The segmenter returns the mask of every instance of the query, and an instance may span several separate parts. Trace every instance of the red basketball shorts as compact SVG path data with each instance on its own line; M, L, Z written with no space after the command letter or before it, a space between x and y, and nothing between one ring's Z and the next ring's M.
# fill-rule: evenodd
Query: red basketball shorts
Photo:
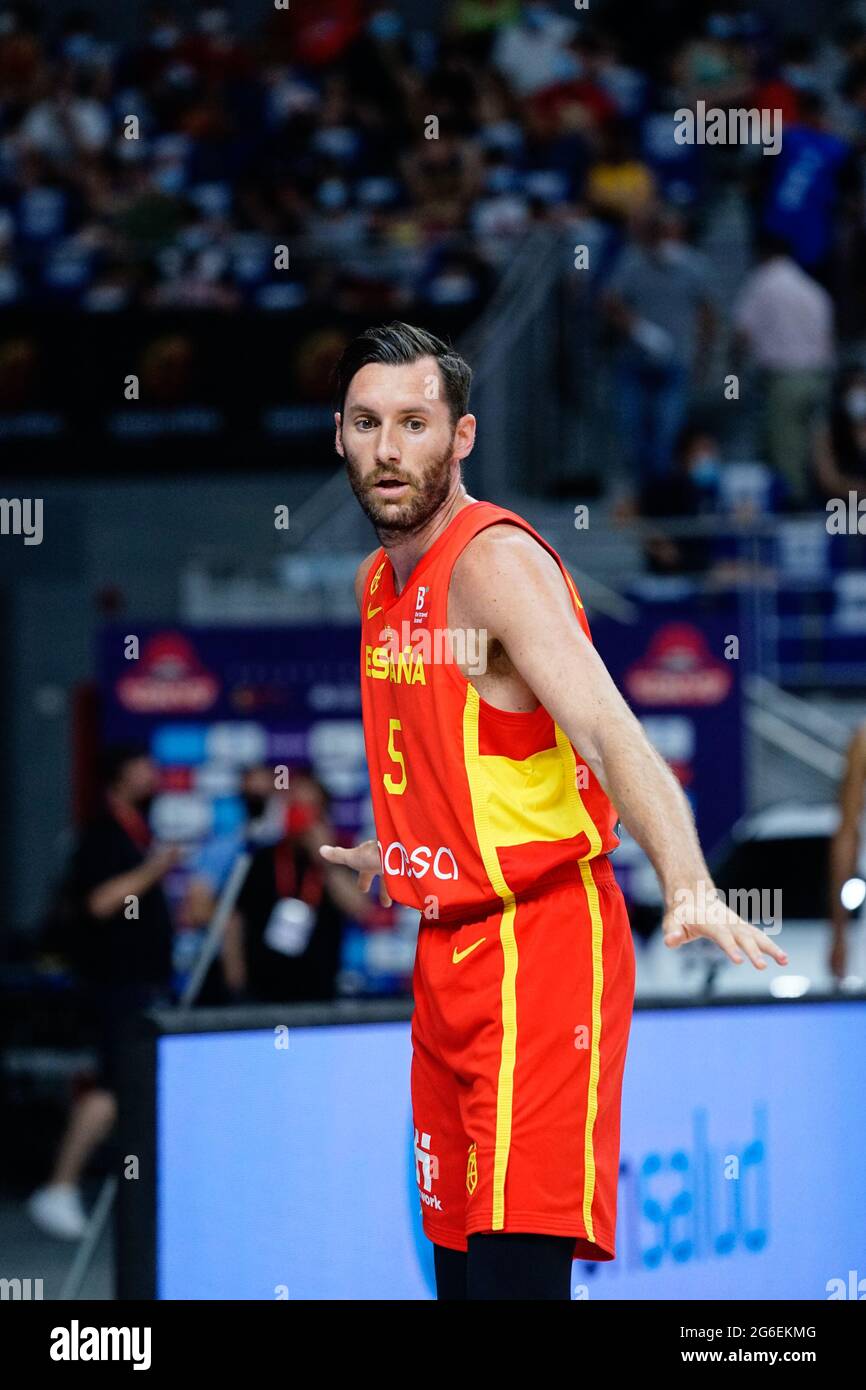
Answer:
M621 1089L634 1000L635 956L625 904L607 857L577 864L575 878L504 903L493 912L457 923L421 920L414 968L411 1079L415 1162L424 1231L434 1243L465 1252L470 1233L503 1231L573 1236L575 1258L604 1261L614 1259L620 1136Z

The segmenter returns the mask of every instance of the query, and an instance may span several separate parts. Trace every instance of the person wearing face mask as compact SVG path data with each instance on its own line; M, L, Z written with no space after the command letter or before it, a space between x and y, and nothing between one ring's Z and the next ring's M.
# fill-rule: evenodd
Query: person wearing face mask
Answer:
M703 255L681 239L681 222L674 210L652 203L632 215L632 238L622 253L605 288L602 305L618 337L616 406L623 450L630 475L639 485L670 474L677 437L684 426L692 393L698 388L710 357L716 324L709 263Z
M263 845L255 851L224 938L221 958L224 977L231 999L267 1002L301 1002L330 1000L335 997L345 915L364 922L378 913L347 870L323 863L318 850L335 832L328 818L329 797L324 787L308 770L293 772L282 833L277 842Z
M161 883L180 857L176 846L153 847L146 814L158 787L158 772L144 747L126 743L108 749L103 760L104 802L100 814L82 833L65 873L61 893L69 953L88 992L96 1026L100 1064L95 1086L79 1097L73 1106L48 1182L34 1192L27 1204L28 1213L41 1230L60 1239L79 1239L87 1227L80 1192L80 1182L89 1159L115 1125L121 1062L137 1015L145 1008L171 1003L173 925Z
M670 476L649 480L640 493L638 511L642 518L672 518L685 519L714 513L717 509L721 476L720 454L716 439L709 431L699 426L688 426L680 433L675 454L675 467ZM648 570L654 574L695 574L708 571L714 559L712 539L699 534L691 537L679 535L669 536L651 535L645 542L644 552Z

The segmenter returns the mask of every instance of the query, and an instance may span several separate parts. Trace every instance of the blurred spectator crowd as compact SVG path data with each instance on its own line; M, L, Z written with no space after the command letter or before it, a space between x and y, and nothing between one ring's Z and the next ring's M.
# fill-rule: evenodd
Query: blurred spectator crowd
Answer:
M769 230L788 238L797 263L829 285L843 261L859 255L863 229L859 206L840 222L842 200L855 198L866 135L866 25L848 18L823 42L779 35L749 6L666 4L639 17L600 2L591 14L540 0L457 0L409 28L396 10L358 0L326 0L265 10L257 27L217 0L191 7L145 6L127 43L107 36L98 9L60 12L16 2L0 9L0 303L71 304L101 312L131 305L284 308L317 301L359 311L472 302L483 297L513 237L532 223L592 215L614 229L658 197L688 213L699 210L719 179L734 178L748 189ZM782 155L768 159L755 147L716 149L675 143L673 112L700 99L713 104L768 107L784 113L786 144ZM289 265L274 266L276 245L289 247Z
M713 497L708 463L702 484L679 485L690 432L725 433L694 417L703 392L740 366L760 376L754 452L773 473L764 510L809 507L847 487L862 491L866 468L858 339L866 326L866 223L863 194L866 147L866 2L829 13L822 33L786 32L756 4L668 1L635 9L599 0L590 13L553 0L455 0L411 13L367 0L327 0L261 9L212 1L147 5L115 33L101 8L52 11L23 1L0 8L0 304L70 308L101 313L126 309L316 310L379 319L481 309L520 238L538 226L562 235L564 251L585 243L591 258L569 332L586 335L594 361L609 363L622 470L644 495L638 509L655 516L662 500ZM785 138L771 156L757 143L678 143L675 113L698 104L779 113ZM724 238L740 216L739 244Z

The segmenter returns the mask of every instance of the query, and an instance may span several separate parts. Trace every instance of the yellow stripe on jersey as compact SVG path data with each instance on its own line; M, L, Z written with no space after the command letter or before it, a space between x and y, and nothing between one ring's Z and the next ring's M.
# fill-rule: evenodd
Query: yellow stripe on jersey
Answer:
M521 761L479 753L479 694L469 682L466 692L463 721L463 748L477 841L487 877L504 905L499 929L504 962L501 990L502 1038L497 1093L492 1215L492 1230L501 1230L504 1225L504 1193L512 1126L513 1087L517 1036L516 985L518 955L515 931L516 898L503 877L497 847L519 844L531 840L568 838L584 830L590 845L589 853L578 861L591 921L592 1000L591 1005L591 1045L585 1121L583 1214L588 1240L595 1242L592 1214L596 1174L593 1139L598 1107L598 1085L600 1066L601 1004L603 989L603 928L598 892L589 861L601 852L601 836L580 795L574 749L565 732L555 723L556 749L543 750Z
M590 844L590 850L585 859L593 858L601 852L601 834L585 805L578 786L577 765L573 746L563 730L555 723L555 733L558 753L564 770L563 781L563 792L569 804L571 814L578 824L578 829L585 832Z
M601 1002L603 990L603 927L597 886L594 879L590 860L601 852L601 835L584 805L577 782L574 748L564 731L555 724L557 747L567 774L563 780L577 804L581 825L590 840L590 852L578 862L587 899L591 925L592 988L590 1063L587 1089L584 1152L584 1180L583 1213L588 1240L594 1241L592 1206L595 1188L594 1127L598 1106L598 1081L600 1068Z
M567 737L559 727L555 726L557 747L541 750L521 760L511 759L502 755L484 755L479 759L477 775L479 796L484 800L486 821L495 847L500 848L535 842L549 842L573 838L582 833L586 834L590 847L587 858L593 857L601 851L600 832L585 806L577 783L577 766L573 749Z
M515 899L503 876L489 813L489 783L483 767L489 759L479 754L479 694L470 682L466 691L463 721L463 751L472 804L476 836L485 870L489 880L503 904L499 933L503 956L503 973L501 987L502 1036L497 1092L492 1211L492 1230L501 1230L504 1225L504 1193L512 1126L513 1080L516 1057L517 1020L516 1005L517 944L514 929Z
M566 795L568 770L557 747L539 751L519 761L502 755L483 755L478 766L479 794L483 797L493 844L497 847L512 846L538 841L555 841L575 837L584 828L577 803Z

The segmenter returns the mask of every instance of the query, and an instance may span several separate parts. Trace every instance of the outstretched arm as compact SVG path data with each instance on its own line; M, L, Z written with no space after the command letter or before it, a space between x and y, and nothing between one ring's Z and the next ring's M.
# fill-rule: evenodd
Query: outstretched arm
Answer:
M618 691L600 657L576 621L568 587L554 558L529 535L514 526L485 529L466 547L455 569L452 585L467 624L486 631L488 639L501 641L512 663L596 775L631 834L649 856L658 876L665 899L664 940L671 947L703 935L713 940L738 964L744 953L758 969L766 968L761 952L786 965L787 957L768 936L733 913L718 899L697 836L690 807L673 773L649 742L639 722Z

